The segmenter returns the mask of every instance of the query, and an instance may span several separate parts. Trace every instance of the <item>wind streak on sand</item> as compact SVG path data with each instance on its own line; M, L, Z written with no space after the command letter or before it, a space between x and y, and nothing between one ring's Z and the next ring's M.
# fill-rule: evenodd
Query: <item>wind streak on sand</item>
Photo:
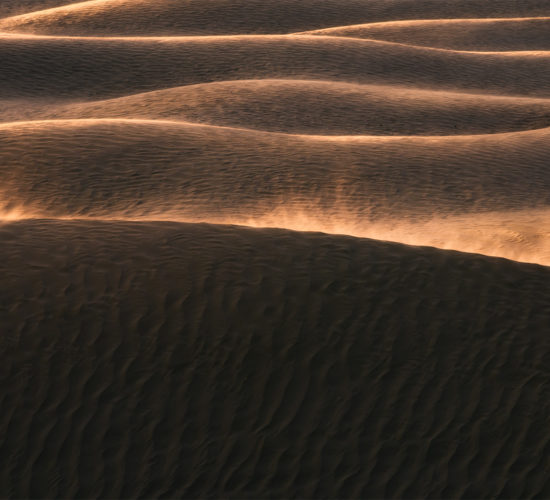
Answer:
M92 0L1 0L0 9L0 498L550 498L549 454L550 376L550 50L549 0Z
M5 123L0 126L0 154L4 212L19 210L31 217L199 221L235 224L276 226L304 230L319 230L476 252L542 263L548 263L548 210L550 187L545 160L548 150L550 129L511 133L468 136L319 136L286 134L155 119L82 119Z

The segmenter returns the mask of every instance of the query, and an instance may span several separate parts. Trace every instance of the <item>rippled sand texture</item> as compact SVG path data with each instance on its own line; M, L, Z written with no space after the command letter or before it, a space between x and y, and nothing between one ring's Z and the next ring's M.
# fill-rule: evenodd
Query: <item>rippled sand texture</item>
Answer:
M134 0L9 0L0 2L0 256L0 497L377 498L550 498L550 349L550 2L544 0Z
M550 486L546 468L549 448L548 337L550 268L464 254L346 237L196 224L40 221L12 223L0 228L3 284L0 300L10 308L2 314L2 369L11 383L2 385L2 454L8 458L0 473L4 493L17 497L242 497L312 498L381 497L510 498L547 497Z

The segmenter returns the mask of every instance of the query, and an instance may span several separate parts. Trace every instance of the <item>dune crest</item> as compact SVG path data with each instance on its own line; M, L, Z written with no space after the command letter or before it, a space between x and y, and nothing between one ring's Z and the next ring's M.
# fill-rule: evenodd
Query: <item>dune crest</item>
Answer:
M546 423L550 406L546 397L550 269L464 254L345 237L195 224L31 221L0 226L0 281L0 302L8 307L0 314L1 353L10 378L2 378L2 397L9 410L0 421L3 453L19 457L0 469L0 486L18 497L266 497L536 497L545 496L550 484L543 464L549 442ZM306 458L303 450L331 450ZM30 439L36 433L48 447ZM116 450L116 459L105 458L109 450ZM389 479L382 473L391 465Z
M491 52L520 51L546 51L550 49L550 40L548 36L550 29L550 17L536 17L534 18L473 19L448 19L397 21L341 26L302 33L308 35L347 37L382 40L392 42L454 50Z
M262 0L209 0L201 2L169 0L88 0L0 20L0 31L11 31L47 34L82 35L110 35L114 33L126 35L168 35L243 34L259 33L263 34L286 33L327 28L340 25L410 19L437 19L487 17L538 17L548 15L548 7L544 0L524 0L520 3L513 0L500 0L497 4L479 0L418 0L414 2L403 0L282 0L273 3Z
M56 104L40 106L36 104L27 107L19 100L5 101L0 113L1 121L20 120L117 118L173 120L286 133L322 135L461 135L511 132L550 127L550 100L540 99L501 97L486 95L423 90L400 86L351 84L343 82L311 80L280 80L264 79L228 81L185 86L134 95L110 100L64 104L62 100Z
M263 227L286 228L299 231L316 231L334 234L344 234L364 238L395 242L417 246L428 246L444 249L450 249L496 257L502 257L517 261L534 263L550 266L550 210L533 210L522 212L500 212L442 217L416 221L403 218L369 221L348 213L339 213L336 209L328 213L321 213L313 207L287 207L283 205L257 218L253 216L245 220L223 221L254 227Z
M210 216L242 215L283 200L293 207L314 202L326 210L335 207L371 219L393 216L430 217L434 214L456 214L482 211L519 210L542 207L550 201L550 180L546 174L550 128L517 133L443 137L335 136L292 135L160 120L94 119L0 124L0 179L10 201L24 204L30 209L39 208L44 216L105 216L112 213L129 217L169 214L178 214L178 220L192 212L207 220Z
M548 265L548 212L543 209L550 203L550 179L545 175L550 128L526 132L472 136L421 137L293 135L171 121L144 119L84 119L23 122L0 124L0 179L2 183L4 212L11 214L16 208L28 218L163 220L227 223L346 234L481 253Z
M269 79L323 80L368 84L384 84L481 94L507 95L523 97L550 97L550 52L486 53L456 52L377 41L350 38L295 35L291 36L206 37L143 39L76 39L68 38L0 37L0 64L5 70L0 75L0 90L3 98L105 99L179 86L232 80Z
M4 0L0 2L0 412L0 498L550 498L549 454L550 376L550 0Z

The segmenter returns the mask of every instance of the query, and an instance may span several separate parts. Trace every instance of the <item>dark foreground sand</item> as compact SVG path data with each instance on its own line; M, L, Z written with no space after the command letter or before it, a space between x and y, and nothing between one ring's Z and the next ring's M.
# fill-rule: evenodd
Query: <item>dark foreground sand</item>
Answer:
M3 496L26 497L348 497L504 497L509 498L548 497L550 490L546 467L550 443L547 424L550 410L548 365L550 310L550 268L452 252L336 236L196 224L38 221L7 224L0 228L2 328L2 454L6 460L0 475Z
M93 0L3 0L0 7L0 498L550 498L550 2L546 0Z

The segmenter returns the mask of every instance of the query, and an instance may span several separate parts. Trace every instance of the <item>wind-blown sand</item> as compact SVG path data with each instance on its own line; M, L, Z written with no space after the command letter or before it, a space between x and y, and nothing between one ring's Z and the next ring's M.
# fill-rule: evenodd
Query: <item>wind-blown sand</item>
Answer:
M550 153L550 128L518 133L466 136L420 137L350 136L346 137L302 136L184 123L179 121L99 119L95 120L64 120L11 123L0 125L0 175L5 208L20 204L40 216L122 216L187 217L219 217L264 215L264 208L279 203L306 208L310 205L377 218L429 217L433 215L546 207L550 201L550 181L546 159Z
M550 369L550 6L546 0L417 0L91 0L10 0L0 4L0 396L0 497L155 498L550 498Z

